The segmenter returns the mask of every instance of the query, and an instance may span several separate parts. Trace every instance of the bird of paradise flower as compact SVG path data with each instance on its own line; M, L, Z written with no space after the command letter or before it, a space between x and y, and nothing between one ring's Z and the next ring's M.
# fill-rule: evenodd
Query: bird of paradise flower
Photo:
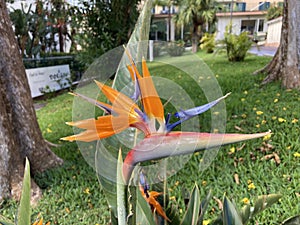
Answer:
M78 134L62 138L61 140L89 142L106 138L121 132L130 127L136 128L144 133L144 139L133 148L127 155L124 161L124 166L123 171L125 180L128 180L135 165L140 162L172 156L179 155L190 154L197 151L231 143L262 137L266 136L269 132L253 134L223 134L209 133L187 132L171 131L183 122L208 110L217 104L229 95L228 94L207 104L190 109L177 112L173 115L169 113L165 119L164 108L160 98L157 93L151 76L144 58L142 61L142 76L139 72L129 53L127 51L131 64L127 66L135 86L135 91L133 96L129 97L118 91L100 82L94 81L112 104L109 104L92 99L77 93L71 93L72 95L83 98L103 110L106 114L95 119L94 118L72 122L67 122L68 125L74 126L86 130ZM174 123L170 123L170 116L174 116L179 119ZM141 101L141 107L135 102Z
M164 108L160 98L157 93L155 86L147 66L145 59L142 60L142 75L138 70L136 65L128 51L126 51L130 61L130 63L127 67L135 87L134 95L130 97L98 81L94 81L100 89L111 103L109 104L92 99L77 93L71 93L75 96L80 97L93 104L103 110L106 114L95 119L94 118L72 122L67 122L68 125L74 126L86 130L78 134L62 138L64 140L89 142L106 138L119 133L130 127L134 127L144 133L144 139L135 145L127 154L124 160L123 167L123 176L127 184L134 168L138 163L146 161L179 155L192 154L193 152L211 148L227 144L267 136L270 132L251 134L227 134L207 133L191 132L171 131L183 122L208 110L217 104L229 95L228 94L204 105L189 109L180 111L173 114L168 113L165 118ZM151 198L148 202L153 206L156 204L155 200L157 193L153 195L150 193ZM171 123L170 121L171 116L177 117L177 122ZM159 214L166 218L164 211L158 210ZM141 108L138 103L141 103ZM148 194L143 194L147 197Z

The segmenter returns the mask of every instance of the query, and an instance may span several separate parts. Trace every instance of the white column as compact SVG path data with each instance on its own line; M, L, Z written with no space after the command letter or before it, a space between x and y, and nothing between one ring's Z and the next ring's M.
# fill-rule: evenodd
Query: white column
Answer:
M181 28L181 40L185 39L184 38L184 25L182 23Z
M166 41L169 41L170 39L169 34L168 30L169 32L169 26L168 19L165 20L166 24Z
M154 57L152 56L154 56L153 51L153 46L154 48L153 44L153 40L149 40L149 61L152 62Z
M171 35L170 39L171 37L171 41L175 41L175 25L172 19L171 20L171 30L170 31Z

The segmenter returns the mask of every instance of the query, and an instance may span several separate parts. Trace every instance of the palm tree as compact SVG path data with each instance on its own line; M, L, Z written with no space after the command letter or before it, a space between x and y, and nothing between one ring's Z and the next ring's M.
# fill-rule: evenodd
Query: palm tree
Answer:
M194 53L197 52L199 40L201 39L202 33L206 25L214 23L216 20L216 1L214 0L183 0L179 1L179 13L175 19L178 24L191 24L191 22L193 27L192 38L192 50Z

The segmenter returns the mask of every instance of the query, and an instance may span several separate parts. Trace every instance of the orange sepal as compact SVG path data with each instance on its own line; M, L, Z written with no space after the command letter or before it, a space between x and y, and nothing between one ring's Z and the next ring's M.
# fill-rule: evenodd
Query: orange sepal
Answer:
M99 138L98 135L95 131L91 130L86 130L88 131L85 131L81 133L74 135L61 138L61 140L73 142L73 141L77 141L90 142L96 140L100 139Z
M83 132L78 134L67 137L62 138L62 140L71 141L80 140L78 141L83 141L87 142L96 140L106 138L115 134L119 133L124 130L135 124L139 124L138 118L130 117L130 115L125 115L117 116L115 117L111 115L107 115L107 116L98 117L98 119L90 119L73 122L69 122L66 124L73 126L83 129L87 130Z
M170 222L170 220L166 215L162 207L156 199L160 194L160 193L151 191L150 193L149 191L149 198L146 199L147 202L153 207L156 212L166 220ZM156 194L158 193L158 195Z
M163 194L161 192L151 191L148 193L149 197L148 198L144 192L143 188L140 185L140 190L142 194L142 195L147 202L147 203L153 207L154 211L155 211L162 217L166 220L170 222L170 220L166 215L164 211L158 201L156 201L156 199L159 195Z
M32 225L43 225L43 219L42 217L39 221L35 221ZM49 222L47 223L46 224L46 225L50 225L50 222Z
M133 81L135 81L135 74L138 79L142 78L142 77L138 71L135 65L133 64L131 65L127 65L127 68L130 74Z
M154 117L163 123L164 119L164 109L162 103L154 85L153 81L151 77L145 60L143 59L142 63L143 77L144 78L139 79L139 83L141 91L143 105L146 113L149 117Z
M95 82L105 95L112 104L113 106L113 108L111 109L115 110L115 108L120 109L122 109L133 114L137 114L135 111L135 109L140 110L138 106L128 97L122 93L100 82L95 80Z

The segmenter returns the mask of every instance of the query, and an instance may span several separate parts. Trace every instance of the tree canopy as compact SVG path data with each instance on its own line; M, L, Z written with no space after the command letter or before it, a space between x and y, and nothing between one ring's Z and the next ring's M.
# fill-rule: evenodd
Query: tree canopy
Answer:
M192 47L193 52L196 52L198 47L198 43L202 36L203 29L204 31L207 25L210 27L209 25L213 24L216 20L216 9L217 9L215 0L182 0L178 2L179 4L180 9L179 13L176 18L176 21L180 24L192 24L193 26L192 41L193 49Z

